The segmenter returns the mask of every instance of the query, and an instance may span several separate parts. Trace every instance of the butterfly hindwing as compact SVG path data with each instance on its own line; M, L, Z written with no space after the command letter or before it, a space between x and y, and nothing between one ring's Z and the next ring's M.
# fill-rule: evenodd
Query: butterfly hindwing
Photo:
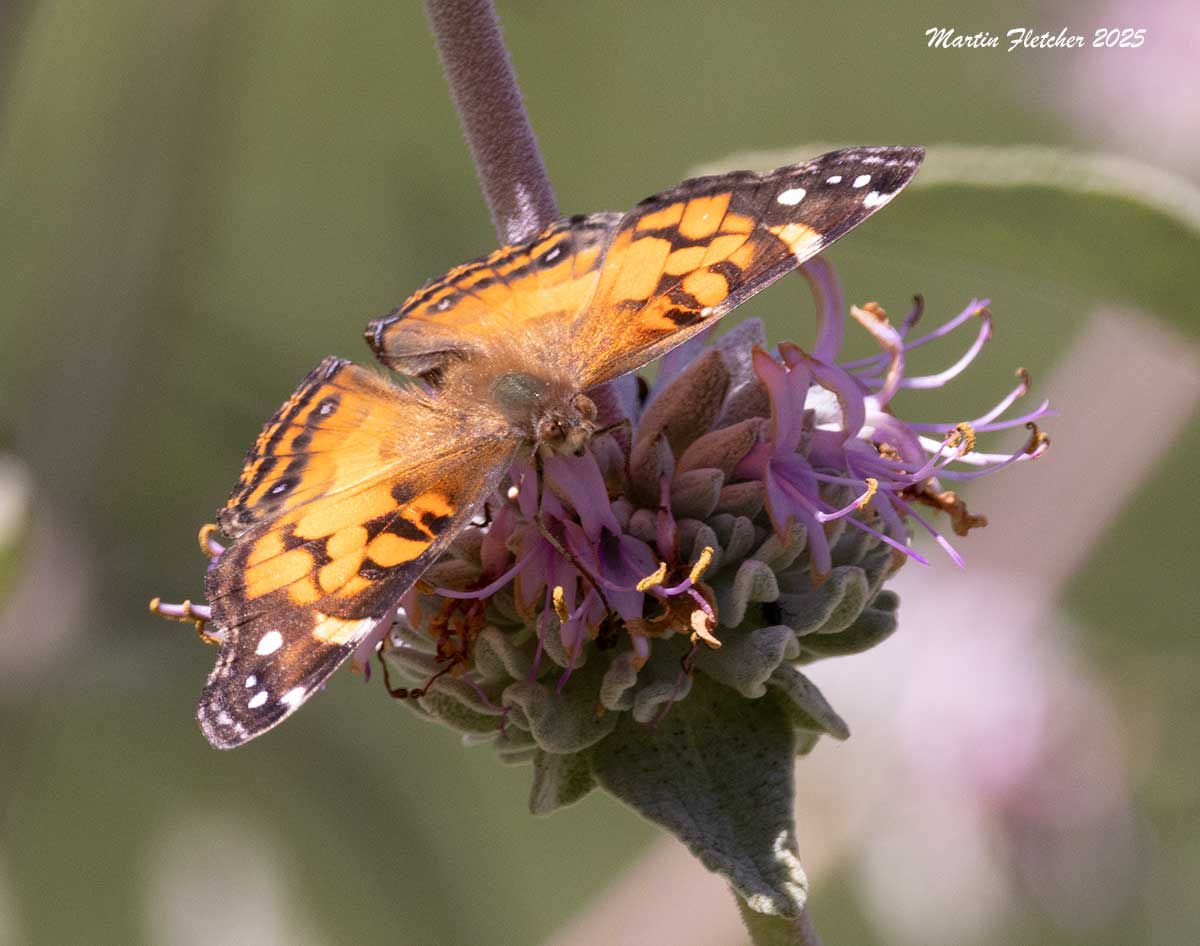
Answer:
M198 716L208 740L220 748L234 747L273 726L298 707L381 621L390 619L399 598L454 538L495 488L512 457L514 445L490 414L460 410L413 388L401 389L365 370L338 359L326 359L268 423L247 460L243 476L221 515L222 528L235 539L209 570L206 587L214 625L224 631L220 655L201 698Z
M574 348L581 388L602 383L650 362L708 326L754 294L814 256L890 201L911 179L924 156L920 148L859 148L832 152L808 162L761 174L742 172L692 179L642 202L622 218L606 252L595 293L576 321Z

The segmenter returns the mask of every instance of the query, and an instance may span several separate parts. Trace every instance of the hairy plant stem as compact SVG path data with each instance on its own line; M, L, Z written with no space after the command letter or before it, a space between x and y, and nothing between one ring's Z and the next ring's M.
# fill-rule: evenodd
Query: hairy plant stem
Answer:
M502 243L527 241L559 216L556 199L525 108L510 57L503 41L499 21L491 0L425 0L425 7L449 86L495 227Z
M555 196L525 107L492 0L425 0L425 8L454 101L500 241L512 243L528 240L559 216ZM795 921L754 912L734 893L754 946L822 946L805 912Z
M734 893L743 920L750 935L753 946L821 946L821 941L810 920L806 909L799 917L792 919L759 913L750 908L742 898Z

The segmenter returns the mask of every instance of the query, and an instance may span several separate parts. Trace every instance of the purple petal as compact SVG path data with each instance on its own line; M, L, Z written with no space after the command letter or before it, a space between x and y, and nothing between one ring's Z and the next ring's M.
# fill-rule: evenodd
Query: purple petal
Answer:
M821 257L808 260L799 270L808 281L817 307L818 333L813 349L814 357L827 362L833 362L841 351L844 335L844 319L845 305L843 292L836 271L830 263Z
M755 347L753 354L753 366L756 374L767 390L771 406L770 440L776 452L790 452L796 449L803 430L804 406L809 384L810 372L804 368L788 368L781 364L760 348Z
M557 493L565 498L573 508L590 539L596 542L604 528L617 533L621 530L613 513L604 480L595 458L590 451L585 451L582 456L556 455L545 460L544 467L547 478L553 485Z
M483 576L497 575L506 568L511 555L508 544L517 525L518 511L516 506L510 503L497 504L488 502L494 509L491 523L486 529L481 543L480 554Z
M842 410L842 429L846 437L856 436L863 426L866 418L866 410L864 402L864 392L855 378L838 366L808 358L814 381L833 393L837 398Z

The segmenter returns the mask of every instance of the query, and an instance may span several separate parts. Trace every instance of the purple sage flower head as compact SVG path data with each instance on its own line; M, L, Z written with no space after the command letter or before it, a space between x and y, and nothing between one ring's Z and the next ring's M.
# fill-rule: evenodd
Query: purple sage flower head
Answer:
M697 338L665 356L653 386L631 375L589 393L598 406L597 434L581 456L550 455L532 466L515 466L478 519L407 595L382 648L383 664L403 678L406 703L420 714L458 729L472 742L491 742L507 762L534 761L533 809L544 812L582 797L594 785L593 750L620 727L653 732L700 678L754 701L772 690L782 700L802 753L823 734L845 739L849 730L798 667L815 659L867 650L895 630L898 598L883 585L907 560L930 564L912 545L915 531L928 532L954 563L963 563L944 531L960 535L983 524L947 486L1041 456L1049 442L1036 426L1049 406L1007 416L1029 387L1027 375L982 417L911 423L893 414L891 401L901 389L942 387L962 373L991 337L988 303L974 299L962 312L925 334L916 334L922 301L896 326L877 304L846 307L833 267L819 259L803 267L817 300L820 327L809 349L786 342L770 353L759 321L743 322L714 344ZM909 376L905 370L907 352L960 331L969 334L965 354L939 375ZM857 324L879 344L879 354L856 361L838 360L846 327ZM1014 453L986 453L978 448L978 436L1022 425L1032 430ZM378 635L360 648L355 661L363 670L380 642Z

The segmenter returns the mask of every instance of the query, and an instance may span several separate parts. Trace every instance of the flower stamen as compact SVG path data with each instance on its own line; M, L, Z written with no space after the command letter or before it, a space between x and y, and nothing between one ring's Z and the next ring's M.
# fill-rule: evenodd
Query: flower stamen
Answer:
M696 562L693 566L689 574L689 582L694 585L699 582L702 575L712 562L714 554L714 549L710 546L706 546L700 554Z
M878 491L879 486L878 479L871 477L866 477L865 481L867 488L866 492L856 500L855 504L858 509L864 509L872 500Z
M193 624L200 639L207 645L220 645L224 638L224 631L214 635L206 631L206 627L211 621L211 610L209 606L193 604L190 600L186 599L180 604L163 603L159 597L155 597L148 603L151 612L165 619Z
M219 531L218 526L212 523L206 523L200 527L198 535L198 543L203 554L214 561L219 558L226 549L219 543L212 537Z
M987 516L970 514L965 503L954 491L948 490L939 492L935 491L927 484L920 489L910 494L911 498L916 501L945 513L950 518L952 527L956 535L967 536L971 528L981 528L987 526Z
M661 584L665 579L668 569L666 562L660 561L659 566L654 572L639 581L635 586L635 590L643 594L652 588Z
M716 625L716 615L711 606L700 593L693 588L689 588L688 593L700 606L692 613L690 621L692 632L690 639L694 646L701 640L712 649L719 649L723 644L712 632Z
M868 506L879 490L879 480L873 477L865 477L866 490L844 507L833 512L827 512L818 510L813 513L819 522L824 523L845 517L856 511L860 511ZM836 478L818 475L818 479L825 481L830 481Z

